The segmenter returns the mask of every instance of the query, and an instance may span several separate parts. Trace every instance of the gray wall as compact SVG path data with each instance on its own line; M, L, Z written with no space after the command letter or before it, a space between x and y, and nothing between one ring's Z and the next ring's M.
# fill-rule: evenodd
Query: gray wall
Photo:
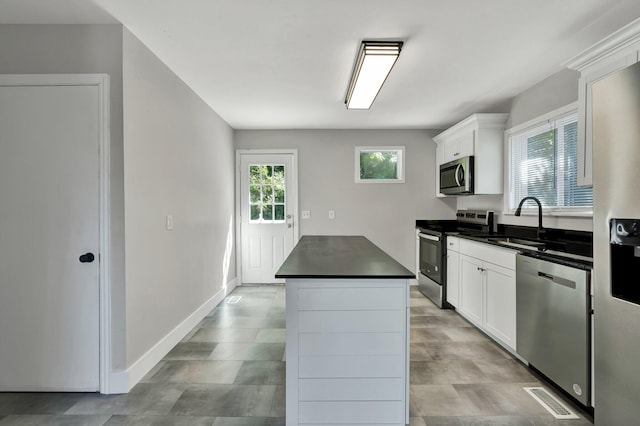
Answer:
M455 200L435 198L435 144L431 138L436 132L422 130L237 130L234 137L236 149L260 149L297 148L299 159L299 210L311 210L311 220L298 220L301 235L324 235L331 234L364 235L409 269L415 271L415 220L429 218L453 218ZM354 184L354 164L355 146L376 146L393 145L406 147L406 175L404 184ZM328 219L328 210L335 210L335 220Z
M507 129L521 124L578 100L578 86L579 72L571 70L562 70L528 89L514 98L509 112L510 114L507 124ZM497 212L503 212L503 196L480 196L460 197L457 204L459 208L482 208L493 209ZM592 218L544 217L543 221L544 227L551 227L592 231ZM497 220L502 223L529 226L537 226L537 216L528 216L516 217L512 215L501 215Z
M126 320L127 366L131 365L235 277L234 250L227 251L227 237L233 238L234 196L234 152L231 128L136 38L125 28L123 39L124 114L124 157L126 240ZM174 231L166 231L165 220L167 214L173 214ZM231 260L228 270L223 267L225 259Z
M511 128L578 100L578 80L581 74L574 70L564 69L543 80L520 94L513 99L507 124L507 128Z
M110 129L111 161L110 177L112 206L111 213L111 236L112 322L112 368L117 370L125 367L125 321L124 302L125 292L124 269L124 224L122 98L122 25L14 25L2 24L0 28L0 74L52 74L105 73L110 75L111 101L111 125Z

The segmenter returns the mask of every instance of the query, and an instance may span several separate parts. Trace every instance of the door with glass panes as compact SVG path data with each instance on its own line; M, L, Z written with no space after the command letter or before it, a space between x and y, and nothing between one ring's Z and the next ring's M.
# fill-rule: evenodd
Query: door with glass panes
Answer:
M296 226L294 216L297 200L295 180L295 162L293 153L262 154L248 153L240 153L240 176L241 272L242 283L275 283L284 281L275 278L275 274L295 245Z

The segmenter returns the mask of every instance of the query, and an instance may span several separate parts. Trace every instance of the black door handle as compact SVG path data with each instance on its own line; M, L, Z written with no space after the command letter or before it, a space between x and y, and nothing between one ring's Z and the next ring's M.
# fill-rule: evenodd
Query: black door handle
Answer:
M84 254L79 257L79 261L82 263L92 263L95 259L95 257L93 253L87 253L85 254Z

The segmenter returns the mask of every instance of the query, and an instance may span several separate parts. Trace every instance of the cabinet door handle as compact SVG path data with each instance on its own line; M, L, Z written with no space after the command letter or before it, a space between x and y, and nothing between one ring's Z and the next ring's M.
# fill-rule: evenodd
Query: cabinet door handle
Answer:
M484 272L485 270L485 268L477 267L477 270L481 272Z
M456 152L452 155L455 156L457 156L461 153L457 152Z

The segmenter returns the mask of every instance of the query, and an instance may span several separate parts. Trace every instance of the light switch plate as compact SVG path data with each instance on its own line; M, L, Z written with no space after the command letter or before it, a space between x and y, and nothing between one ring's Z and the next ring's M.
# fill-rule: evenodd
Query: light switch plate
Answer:
M335 219L335 212L334 210L330 210L328 213L329 220L330 219Z
M166 218L166 230L171 231L173 230L173 216L171 215L167 215Z

